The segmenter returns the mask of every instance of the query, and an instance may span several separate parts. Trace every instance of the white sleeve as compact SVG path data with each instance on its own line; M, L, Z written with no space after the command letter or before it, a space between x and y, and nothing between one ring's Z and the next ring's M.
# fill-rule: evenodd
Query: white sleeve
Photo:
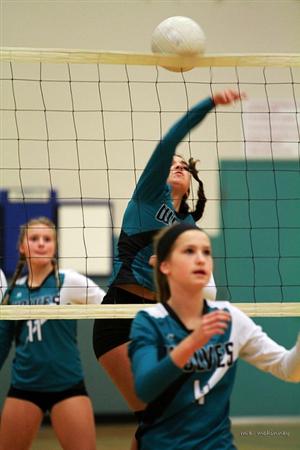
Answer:
M0 268L0 304L2 301L7 287L7 283L6 278L2 270Z
M241 346L239 352L239 356L246 361L263 371L268 372L285 381L296 382L300 382L300 333L296 345L290 350L288 350L274 341L263 331L261 327L255 324L250 318L240 311L234 314L235 318L238 322L240 341Z
M64 271L65 275L63 285L60 290L60 304L99 304L102 302L105 292L98 286L89 278L77 272L69 270L71 271Z
M204 298L208 300L212 300L212 301L216 300L217 289L215 283L214 278L212 273L210 279L208 283L204 288L203 292L204 294Z

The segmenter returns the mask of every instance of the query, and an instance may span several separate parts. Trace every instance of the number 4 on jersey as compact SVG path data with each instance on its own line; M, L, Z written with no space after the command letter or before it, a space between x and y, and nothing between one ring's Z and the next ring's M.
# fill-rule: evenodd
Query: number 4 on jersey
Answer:
M209 386L210 385L206 384L203 389L200 386L200 380L195 380L194 383L194 392L195 400L200 404L204 404L205 402L205 396L210 390Z

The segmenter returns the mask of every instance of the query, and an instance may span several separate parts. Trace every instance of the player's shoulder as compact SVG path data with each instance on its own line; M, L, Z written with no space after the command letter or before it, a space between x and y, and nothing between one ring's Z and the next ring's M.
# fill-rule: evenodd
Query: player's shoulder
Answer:
M154 319L161 319L165 318L169 314L167 310L162 303L157 303L157 304L150 306L148 306L144 308L140 311L142 315L147 315Z
M78 272L73 269L60 269L59 272L60 277L62 277L65 281L86 278L84 275Z
M229 301L215 300L217 301L211 300L207 300L207 299L205 300L208 308L211 309L221 309L219 310L228 309L232 309L232 305L233 306Z
M231 315L243 316L247 317L246 316L239 308L228 301L216 300L218 301L206 300L207 305L209 309L209 310L213 310L217 309L222 310L226 310L231 313Z
M79 272L77 272L73 269L59 269L59 274L62 275L76 274Z
M160 331L164 326L165 322L168 318L169 314L168 312L162 303L158 303L153 305L144 307L137 313L132 326L132 336L143 336L149 338L152 333L157 334L157 331L160 335Z
M226 310L230 313L232 322L236 330L240 330L241 334L245 335L249 332L253 332L253 330L257 330L258 328L254 321L244 312L237 306L227 301L221 301L211 301L207 302L212 309L217 309L215 308Z
M27 281L28 276L26 275L23 276L17 279L15 285L20 286L25 285Z

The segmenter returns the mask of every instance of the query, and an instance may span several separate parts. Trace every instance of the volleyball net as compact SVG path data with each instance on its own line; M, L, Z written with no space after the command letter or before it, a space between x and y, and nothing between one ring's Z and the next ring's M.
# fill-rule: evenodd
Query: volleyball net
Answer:
M74 50L26 49L3 48L0 53L1 65L0 193L1 207L2 267L9 278L16 259L17 210L23 222L42 211L46 203L57 223L59 243L59 268L72 268L96 280L105 290L112 267L114 246L121 228L123 214L139 177L157 143L173 123L198 101L221 90L231 88L246 92L247 99L232 106L220 106L211 112L201 124L190 132L178 147L178 154L199 160L200 174L208 201L200 226L206 230L212 240L215 267L214 273L219 299L231 301L251 316L300 316L300 116L300 55L212 55L184 58L158 54L100 53ZM142 305L70 305L66 306L0 306L0 319L55 318L132 317ZM173 72L163 67L195 67L187 72ZM195 203L197 187L193 184L189 201Z

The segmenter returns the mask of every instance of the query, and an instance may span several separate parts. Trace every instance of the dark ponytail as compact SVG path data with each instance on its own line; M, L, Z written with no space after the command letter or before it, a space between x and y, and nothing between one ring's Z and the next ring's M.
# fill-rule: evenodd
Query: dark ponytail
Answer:
M196 207L194 211L190 211L189 206L187 202L188 194L183 197L181 203L179 210L179 214L191 214L196 223L202 216L204 212L205 206L207 200L204 191L203 183L200 179L198 175L198 170L196 169L196 165L198 161L191 158L188 161L188 169L194 179L198 182L197 199Z

